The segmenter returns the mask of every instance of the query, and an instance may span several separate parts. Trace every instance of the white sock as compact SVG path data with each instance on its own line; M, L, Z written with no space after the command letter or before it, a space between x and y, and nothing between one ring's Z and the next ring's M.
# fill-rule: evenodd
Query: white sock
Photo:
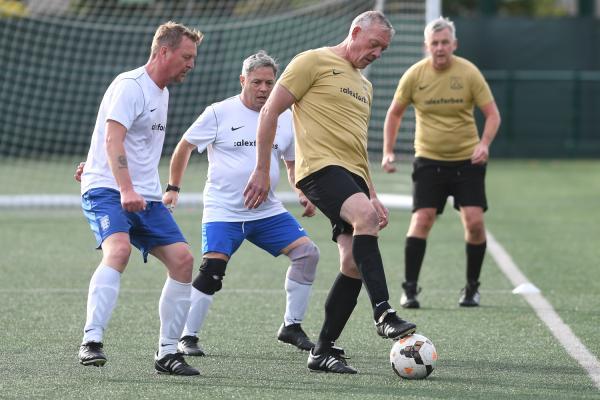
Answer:
M109 321L117 301L120 285L120 279L121 273L115 269L100 263L95 271L90 281L88 293L86 322L84 328L83 342L93 341L96 342L102 342L104 330L105 330Z
M213 295L209 295L202 292L193 287L191 288L191 302L189 311L183 332L182 331L182 336L199 336L199 333L207 316L210 307L213 301Z
M191 283L182 283L167 277L159 302L160 331L158 355L158 359L162 359L165 355L177 353L177 344L184 326L186 318L188 314L190 303L190 293Z
M286 277L285 283L286 297L286 308L284 316L284 322L285 326L292 324L301 323L303 320L307 309L312 286L312 285L299 283Z

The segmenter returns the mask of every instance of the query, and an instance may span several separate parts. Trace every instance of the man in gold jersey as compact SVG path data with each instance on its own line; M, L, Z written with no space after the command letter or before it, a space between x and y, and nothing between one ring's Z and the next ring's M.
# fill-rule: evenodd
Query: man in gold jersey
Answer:
M342 349L334 346L354 308L363 283L366 288L372 305L376 329L380 336L395 339L405 336L415 331L415 324L402 320L390 306L387 285L378 244L377 232L388 224L388 211L378 199L370 177L366 145L372 98L372 85L359 71L381 56L393 37L394 30L387 18L380 12L368 11L357 16L352 23L347 37L339 45L309 50L297 55L287 67L260 113L257 131L257 164L244 192L246 207L253 208L264 202L269 190L269 161L278 115L292 106L296 144L296 186L330 219L333 229L333 240L337 242L340 256L340 271L329 293L325 306L325 319L315 348L310 352L307 365L310 370L340 373L356 373L357 369L348 365Z
M465 59L453 54L457 46L454 24L449 19L440 17L427 25L424 31L425 43L429 56L410 67L401 78L392 102L387 113L384 126L384 146L382 164L383 169L390 173L395 171L394 146L403 114L410 103L416 110L415 157L413 165L413 212L405 243L405 281L402 285L404 292L401 299L401 305L406 308L419 308L417 281L426 249L426 240L438 214L442 213L448 196L454 196L454 208L460 211L466 244L466 276L467 282L460 295L459 305L466 307L478 306L480 302L479 279L486 248L486 236L484 222L484 212L488 209L485 191L485 176L490 146L500 125L500 115L488 85L477 67ZM474 105L478 107L485 117L484 129L480 140L473 114Z

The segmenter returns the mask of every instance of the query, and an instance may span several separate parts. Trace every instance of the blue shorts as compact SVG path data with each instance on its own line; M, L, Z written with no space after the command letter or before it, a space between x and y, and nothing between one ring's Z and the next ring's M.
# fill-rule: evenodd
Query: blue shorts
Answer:
M202 224L202 246L203 254L210 252L216 252L224 254L230 257L235 253L245 239L276 257L280 254L282 250L296 240L307 235L303 228L288 211L274 216L252 221L238 222L210 222Z
M93 188L82 195L82 209L96 238L97 248L101 248L102 242L110 235L120 232L128 233L132 244L142 252L144 262L147 262L147 255L155 247L186 241L171 213L161 202L148 202L145 210L138 212L127 212L122 207L119 192L113 189L105 188Z

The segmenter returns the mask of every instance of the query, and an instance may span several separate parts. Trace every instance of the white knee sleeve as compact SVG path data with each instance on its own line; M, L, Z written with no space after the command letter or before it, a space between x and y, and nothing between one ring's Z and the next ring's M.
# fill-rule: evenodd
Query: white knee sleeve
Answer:
M319 248L311 241L299 246L293 249L287 254L291 261L291 265L287 273L287 278L301 284L312 284L315 278L317 264L319 260Z

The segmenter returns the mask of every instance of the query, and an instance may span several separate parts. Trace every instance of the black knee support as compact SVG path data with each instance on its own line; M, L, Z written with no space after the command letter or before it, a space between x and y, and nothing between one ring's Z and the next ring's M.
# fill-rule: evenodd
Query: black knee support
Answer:
M227 261L216 258L203 258L203 260L199 270L199 274L192 283L193 287L205 294L212 295L222 288L222 282L225 272Z

